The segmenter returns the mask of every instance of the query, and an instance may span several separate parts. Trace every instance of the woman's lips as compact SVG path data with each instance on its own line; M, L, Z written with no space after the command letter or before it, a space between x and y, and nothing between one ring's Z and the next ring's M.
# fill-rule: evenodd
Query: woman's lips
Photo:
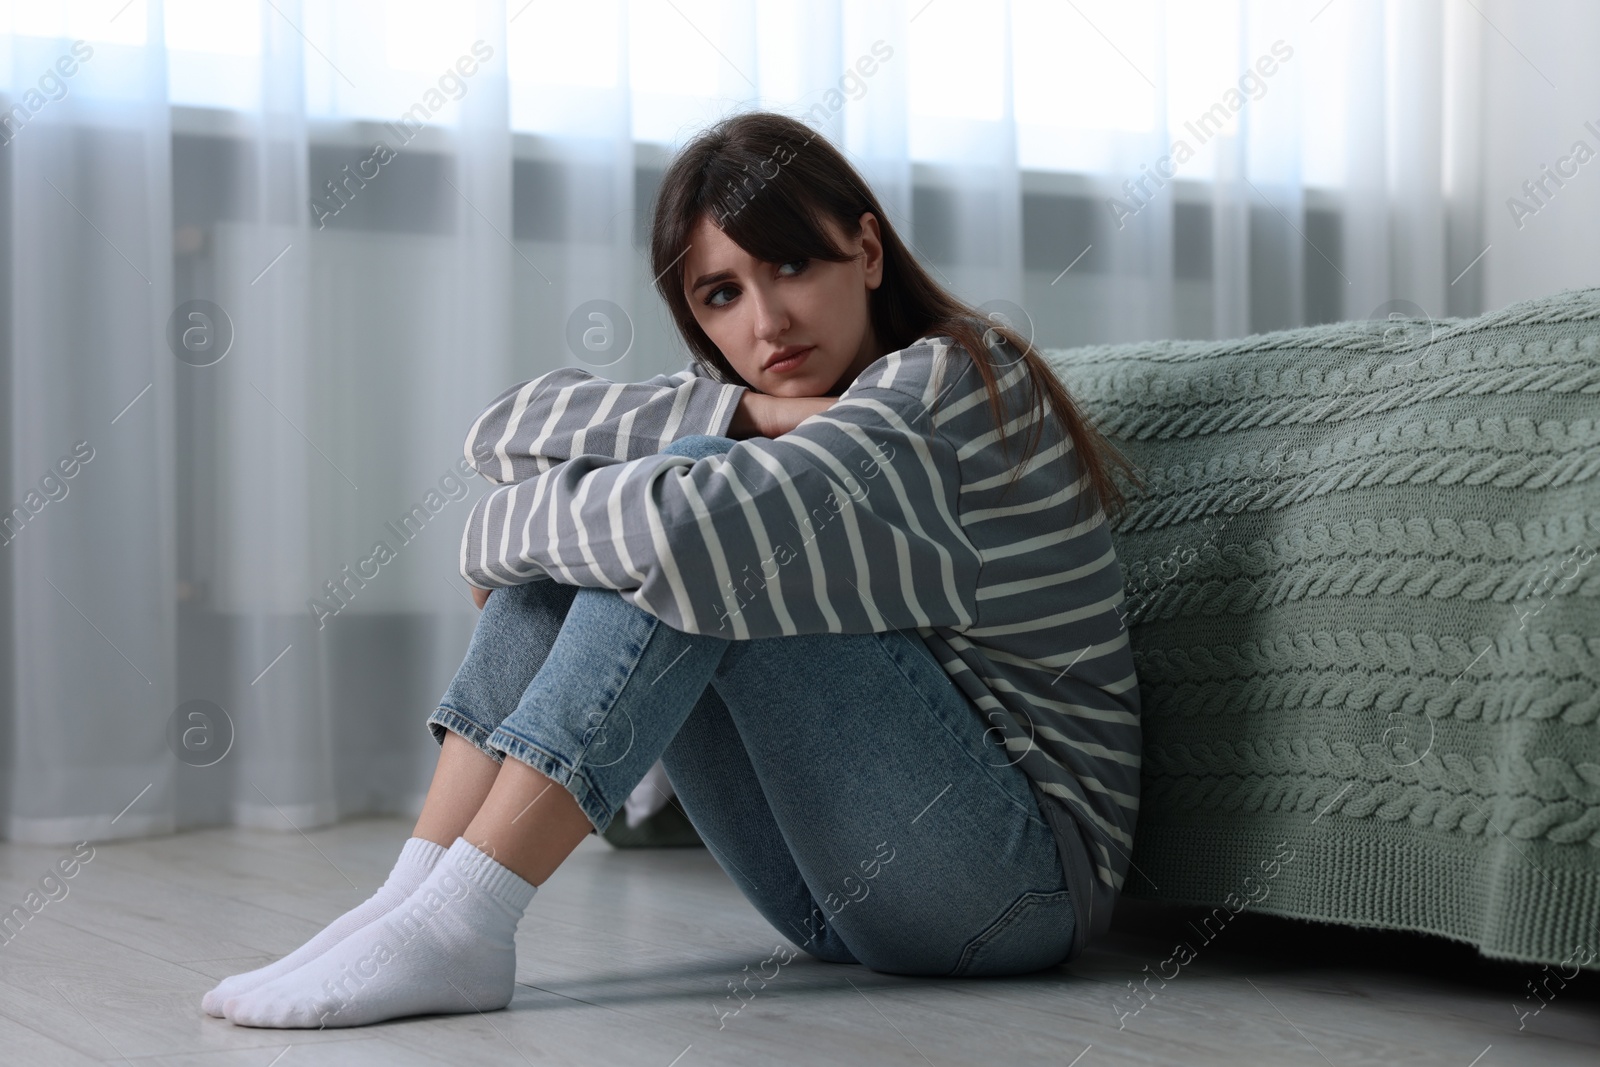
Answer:
M764 370L775 373L786 373L802 366L816 346L811 346L783 359L777 361L767 366Z

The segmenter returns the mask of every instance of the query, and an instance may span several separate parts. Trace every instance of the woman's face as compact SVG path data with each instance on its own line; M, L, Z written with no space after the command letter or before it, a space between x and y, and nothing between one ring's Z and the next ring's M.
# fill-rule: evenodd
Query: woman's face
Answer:
M823 222L837 244L856 253L856 259L841 263L805 259L776 265L753 259L704 215L691 232L684 270L685 292L696 321L746 383L759 392L782 397L838 396L866 367L881 357L868 315L868 294L882 282L883 256L877 220L870 212L860 216L861 233L851 241L830 218Z

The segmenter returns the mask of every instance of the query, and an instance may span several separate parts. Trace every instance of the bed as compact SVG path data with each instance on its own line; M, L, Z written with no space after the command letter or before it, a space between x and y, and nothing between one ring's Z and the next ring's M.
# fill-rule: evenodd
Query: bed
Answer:
M1418 310L1219 342L1173 341L1049 350L1046 356L1090 416L1145 473L1146 486L1114 526L1144 707L1143 786L1127 896L1328 922L1429 932L1473 944L1485 956L1573 967L1600 967L1600 488L1600 290L1583 288L1468 319L1430 320Z

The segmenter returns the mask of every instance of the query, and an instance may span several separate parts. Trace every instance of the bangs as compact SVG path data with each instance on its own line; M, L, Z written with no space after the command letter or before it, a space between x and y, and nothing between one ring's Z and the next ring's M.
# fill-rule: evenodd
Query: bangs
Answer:
M822 222L823 210L802 193L803 162L794 149L780 143L769 156L746 158L743 152L718 153L705 167L698 204L699 214L705 215L745 252L760 261L777 264L803 258L844 263L852 254L833 243ZM807 152L807 145L802 145L797 152Z

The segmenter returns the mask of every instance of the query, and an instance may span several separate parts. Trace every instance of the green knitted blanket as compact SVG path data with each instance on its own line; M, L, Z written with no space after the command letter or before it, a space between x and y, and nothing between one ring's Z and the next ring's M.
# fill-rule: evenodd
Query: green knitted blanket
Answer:
M1469 942L1491 957L1600 967L1600 568L1600 288L1569 291L1468 320L1347 322L1218 342L1159 342L1050 351L1047 356L1089 415L1142 470L1148 485L1114 527L1144 708L1143 786L1128 895L1304 918L1429 932Z

